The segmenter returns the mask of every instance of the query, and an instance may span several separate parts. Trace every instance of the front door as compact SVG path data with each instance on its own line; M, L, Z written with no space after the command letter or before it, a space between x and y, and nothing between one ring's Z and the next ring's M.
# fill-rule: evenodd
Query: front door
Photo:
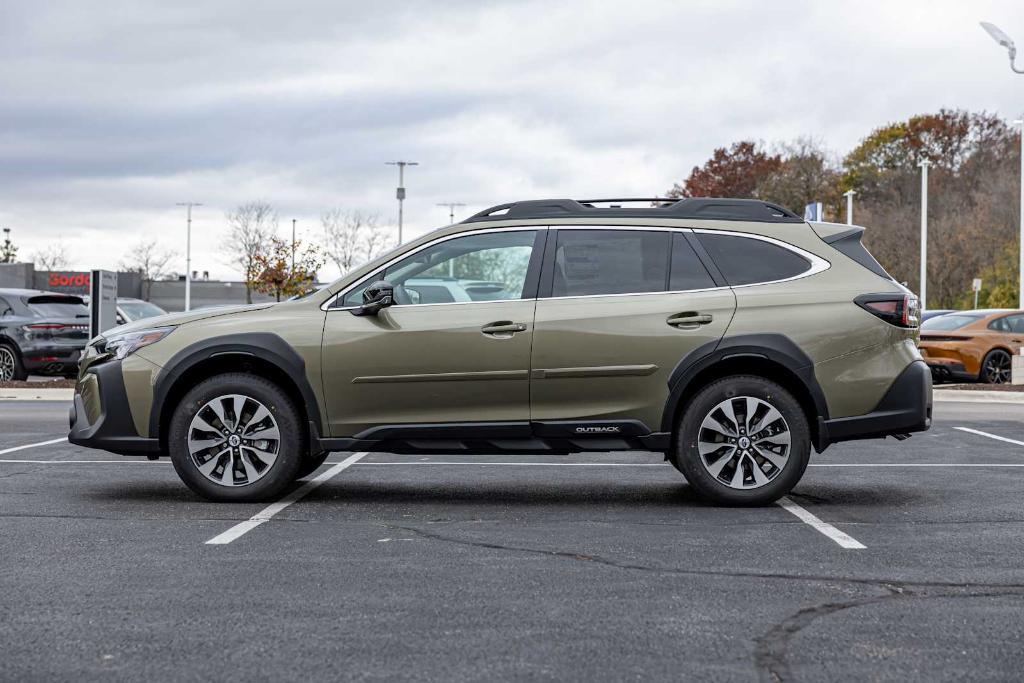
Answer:
M668 395L668 380L679 361L695 348L723 337L736 307L734 294L729 287L718 287L697 256L683 231L562 226L549 237L555 251L547 261L536 312L532 360L531 417L536 423L562 423L536 426L553 435L560 429L564 434L599 433L608 422L629 421L618 433L658 431Z
M536 293L545 229L499 229L449 238L426 245L367 278L340 299L327 313L323 341L322 372L331 437L350 437L381 427L407 427L459 423L529 423L529 367ZM395 304L372 316L354 316L350 310L360 304L364 287L381 278L393 284Z

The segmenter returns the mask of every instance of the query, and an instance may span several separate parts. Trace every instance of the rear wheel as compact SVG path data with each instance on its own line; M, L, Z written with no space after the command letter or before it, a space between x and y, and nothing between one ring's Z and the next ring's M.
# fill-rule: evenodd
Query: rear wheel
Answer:
M290 399L278 386L262 378L244 373L231 373L208 378L187 393L175 410L168 433L168 447L174 467L185 484L196 493L210 500L228 502L251 502L272 499L281 495L297 477L304 460L304 445L298 412Z
M27 379L27 373L22 363L18 352L8 344L0 344L0 381L19 381Z
M679 424L677 444L673 454L676 465L700 495L716 502L731 505L763 505L773 502L790 491L802 477L810 457L810 439L807 419L800 405L792 395L781 386L764 378L753 376L732 376L715 381L699 391L687 408Z
M1001 349L994 349L987 354L982 362L981 381L992 384L1002 384L1009 383L1011 378L1011 364L1012 362L1010 354Z

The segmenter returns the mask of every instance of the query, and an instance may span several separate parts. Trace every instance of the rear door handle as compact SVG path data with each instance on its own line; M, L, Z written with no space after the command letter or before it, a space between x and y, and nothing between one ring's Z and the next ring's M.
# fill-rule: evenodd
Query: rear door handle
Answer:
M508 338L519 332L523 332L528 329L526 324L507 321L498 321L482 326L481 331L483 334L500 338Z
M704 314L692 312L687 312L671 316L666 321L668 325L688 329L694 329L699 326L711 323L714 317L710 314Z

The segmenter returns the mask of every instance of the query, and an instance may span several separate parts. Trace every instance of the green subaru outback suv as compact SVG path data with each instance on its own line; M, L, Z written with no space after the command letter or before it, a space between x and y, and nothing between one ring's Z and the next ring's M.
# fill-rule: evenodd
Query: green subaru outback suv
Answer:
M895 436L928 429L931 419L931 376L916 347L919 307L913 294L892 279L861 245L862 227L806 222L780 207L757 200L693 199L623 207L633 200L527 201L497 206L404 245L304 298L277 304L169 315L118 327L91 341L84 354L71 413L70 442L129 455L169 456L184 483L201 496L222 502L272 499L321 465L329 451L556 454L588 451L645 450L662 452L701 495L724 504L765 504L785 494L800 480L811 454L837 441Z

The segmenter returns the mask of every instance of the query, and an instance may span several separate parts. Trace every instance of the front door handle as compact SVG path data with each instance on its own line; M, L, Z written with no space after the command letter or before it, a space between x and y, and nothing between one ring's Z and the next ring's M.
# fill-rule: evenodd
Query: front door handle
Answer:
M518 332L523 332L528 329L526 324L509 321L498 321L483 326L480 331L486 335L498 338L509 338Z
M695 329L700 326L711 323L714 317L710 314L704 314L693 312L687 312L671 316L666 321L668 325L685 329Z

